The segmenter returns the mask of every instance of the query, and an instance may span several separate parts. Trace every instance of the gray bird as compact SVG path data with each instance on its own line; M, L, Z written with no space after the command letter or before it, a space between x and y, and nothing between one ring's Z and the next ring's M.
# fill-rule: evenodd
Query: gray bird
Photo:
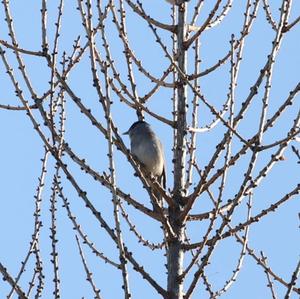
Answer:
M139 161L143 166L148 173L157 178L158 182L166 189L166 182L165 161L163 149L162 145L160 141L148 123L143 121L134 122L127 132L123 133L129 135L131 143L131 152ZM159 198L156 199L160 200Z

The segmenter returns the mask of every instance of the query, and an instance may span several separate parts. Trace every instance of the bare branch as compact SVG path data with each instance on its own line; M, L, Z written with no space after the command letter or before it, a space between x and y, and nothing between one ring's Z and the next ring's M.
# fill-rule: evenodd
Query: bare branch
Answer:
M94 282L92 277L92 273L89 269L85 258L83 252L78 238L77 235L75 235L80 255L84 268L85 271L87 276L87 280L90 284L92 287L93 291L95 295L95 299L101 299L100 292L100 291L96 286Z
M28 299L28 298L25 294L25 293L16 283L12 277L8 272L6 268L5 268L1 262L0 263L0 271L2 275L4 280L7 281L16 292L18 295L20 299Z

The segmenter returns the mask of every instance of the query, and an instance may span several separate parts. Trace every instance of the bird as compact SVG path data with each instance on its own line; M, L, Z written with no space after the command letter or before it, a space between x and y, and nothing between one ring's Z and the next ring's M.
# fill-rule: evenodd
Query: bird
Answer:
M163 188L166 188L166 166L163 147L161 142L149 124L144 121L140 120L133 123L129 129L129 130L122 134L129 135L131 151L132 155L136 157L147 173L156 178ZM158 201L161 206L162 203L161 196L154 194ZM157 208L155 204L153 204L154 211Z

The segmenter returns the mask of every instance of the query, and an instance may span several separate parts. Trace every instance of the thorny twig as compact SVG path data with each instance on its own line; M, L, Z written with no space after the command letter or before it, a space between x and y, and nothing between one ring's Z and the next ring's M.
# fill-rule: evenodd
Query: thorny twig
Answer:
M184 183L185 195L184 210L178 220L184 225L186 221L209 220L205 231L201 233L201 242L191 242L187 236L182 249L193 254L180 278L184 280L189 272L196 266L195 275L184 296L189 299L201 277L211 299L215 298L228 291L240 270L245 252L252 256L266 273L273 299L277 298L271 280L276 280L286 287L285 299L289 298L292 292L300 293L295 284L300 268L299 262L289 282L283 279L268 266L264 254L259 258L249 246L247 233L251 225L260 221L299 194L299 185L266 208L251 216L249 203L247 220L234 226L230 222L246 196L253 196L253 192L269 174L274 165L281 161L284 152L299 133L299 112L293 123L280 138L265 142L264 134L277 123L289 106L295 108L300 88L299 82L269 119L273 69L284 33L291 31L300 21L300 16L289 22L291 1L282 0L279 22L274 20L274 14L267 0L262 0L264 13L275 34L270 54L241 106L235 93L244 44L258 13L259 0L247 0L244 15L244 21L238 39L232 35L229 52L207 69L202 70L201 38L214 26L223 24L225 17L229 17L233 1L215 1L209 13L203 18L199 18L206 1L198 0L194 8L194 13L183 31L177 20L180 10L190 5L179 0L172 8L172 25L163 23L148 14L140 1L96 1L94 5L91 0L78 0L79 12L87 41L80 46L82 37L76 37L70 57L63 51L60 72L59 59L62 36L63 1L60 0L53 33L48 19L49 9L46 0L41 1L41 50L34 50L19 45L8 0L2 0L10 40L0 39L0 52L3 64L16 92L16 96L21 102L21 106L0 104L0 109L25 112L45 147L45 152L53 157L55 162L51 201L51 240L55 298L59 298L60 284L58 269L57 224L57 194L61 199L76 232L93 253L111 266L119 269L122 276L124 298L130 298L128 263L165 299L170 295L136 259L134 254L128 248L126 231L122 226L125 221L140 243L152 250L164 247L168 253L168 247L176 236L166 210L153 211L119 187L116 147L128 159L150 196L155 189L166 199L166 205L173 208L175 204L172 191L167 192L154 180L143 173L138 161L129 153L119 134L115 124L114 103L133 111L142 119L144 113L173 128L177 128L178 118L183 119L186 115L178 115L177 107L180 100L176 91L186 85L193 95L191 125L181 129L191 135L186 149L189 155L186 179ZM39 243L39 235L42 225L40 218L41 193L47 169L43 166L35 201L34 230L29 250L15 279L10 276L1 263L0 272L12 288L9 297L15 292L22 298L29 298L37 281L35 298L41 297L44 286L43 268ZM72 103L107 142L108 172L89 165L86 157L65 141L66 103ZM67 180L78 195L113 242L119 257L119 264L109 259L92 243L71 211L69 202L62 189ZM235 270L223 287L216 292L208 276L207 268L218 242L232 236L243 246ZM167 60L167 67L157 76L134 50L135 44L131 37L130 20L132 16L148 25ZM72 163L80 167L83 172L110 191L112 195L112 209L113 225L105 219L109 215L99 212L93 200L84 190L71 167ZM217 109L203 93L201 78L218 70L225 64L230 64L230 79L228 95ZM166 238L163 243L153 244L141 234L124 206L124 202L133 206L135 210L161 223ZM79 97L70 77L76 65L83 64L88 57L93 87L98 101L93 102ZM224 137L218 144L205 168L201 164L197 155L199 139L198 133L211 133L213 128L218 129L221 122L226 130ZM257 131L249 140L238 127L256 97L263 83L264 84ZM49 87L40 97L31 78L29 65L25 57L34 57L47 65L50 72ZM243 179L235 196L224 203L227 192L227 177L235 164L248 154L250 158ZM152 109L150 99L163 90L173 90L173 120ZM33 254L36 260L36 265L32 274L28 291L24 293L19 283L29 259ZM77 236L76 237L80 257L96 298L100 298L100 293L93 280ZM180 51L190 54L195 51L192 73L179 67ZM110 32L115 28L123 53L123 66L112 47ZM214 117L211 122L198 129L198 121L202 116L199 102L203 103ZM213 208L208 207L207 212L192 214L193 205L205 201L205 193L213 201ZM13 54L19 71L16 76L3 49ZM172 34L173 44L172 52L161 36L165 33ZM257 161L261 153L271 153L258 168ZM178 47L178 35L185 31L185 41ZM150 88L143 89L141 83L144 79L152 83ZM299 150L292 144L291 148L300 163ZM187 192L194 183L196 187L192 193ZM245 230L245 237L239 237L238 232ZM215 198L211 190L217 188L218 192ZM195 180L193 170L196 170L199 180ZM191 104L186 100L186 112ZM33 102L27 100L29 94ZM94 27L95 16L98 20ZM171 76L172 82L166 82ZM40 115L35 115L37 108ZM163 95L164 103L168 104ZM199 19L203 20L199 26Z

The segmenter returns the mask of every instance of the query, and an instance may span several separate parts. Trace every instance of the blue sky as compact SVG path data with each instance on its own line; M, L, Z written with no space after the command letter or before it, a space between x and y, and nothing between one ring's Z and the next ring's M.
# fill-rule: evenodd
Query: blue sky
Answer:
M1 235L0 262L6 266L11 275L15 276L27 252L33 229L34 200L44 151L42 142L24 111L8 111L0 108L0 128L2 143L0 150L1 176L1 196L0 225ZM276 212L265 217L261 222L250 227L249 246L257 252L263 251L268 257L268 261L274 272L288 282L299 258L299 197L294 197ZM62 298L93 298L93 294L85 278L74 235L74 230L60 199L58 197L57 231ZM66 140L74 151L98 172L108 171L107 146L105 139L80 112L74 103L67 96L66 109ZM266 21L264 11L261 4L251 34L247 37L236 90L236 109L238 110L267 59L275 33ZM272 115L299 81L300 49L299 39L300 29L299 23L284 37L274 68L268 116ZM285 160L276 164L270 174L254 192L253 201L253 216L277 201L299 183L299 168L296 157L289 146L284 154ZM235 1L229 13L221 24L203 33L201 40L201 70L210 67L228 51L231 33L238 37L242 25L244 5L243 1ZM148 26L126 6L129 40L134 51L145 67L158 78L169 64ZM21 48L39 51L41 44L40 3L33 0L10 2L16 35ZM105 255L117 261L118 257L115 246L77 195L74 189L62 175L65 194L69 200L74 214L88 236ZM222 298L271 298L264 272L250 256L246 255L238 280ZM53 289L50 255L51 243L49 238L51 222L50 203L51 186L55 162L50 156L43 197L41 217L43 224L40 239L44 270L46 277L43 298L51 298ZM218 245L206 272L215 290L221 287L230 276L237 262L241 248L234 238L228 238ZM69 76L69 85L92 111L99 121L104 122L103 114L96 92L93 88L88 53ZM120 273L94 256L86 246L82 245L95 281L104 298L122 298ZM100 210L108 223L113 224L111 194L65 156L64 161L69 164L69 168L96 207ZM87 42L76 2L65 1L58 57L65 51L71 54L73 41L80 35L82 46ZM162 286L166 285L163 250L151 252L138 244L122 219L122 225L128 246L135 256ZM200 79L201 91L217 109L221 109L228 93L229 75L229 64L227 63L215 72ZM123 154L115 150L116 177L118 185L124 192L132 194L137 200L150 207L147 195ZM38 95L42 95L49 87L50 72L45 59L23 55L29 76ZM226 129L220 123L213 131L197 134L197 160L201 168L208 163ZM168 188L172 188L172 129L147 115L146 120L152 125L164 144L167 162ZM160 242L162 237L159 225L137 212L131 207L124 206L140 232L152 242ZM147 107L170 120L172 116L172 89L161 88L148 102ZM264 138L265 145L282 138L299 110L299 95L293 106L286 111L279 122ZM263 88L260 88L256 100L237 129L246 139L251 137L257 128ZM135 112L121 102L113 95L112 117L120 131L125 132L136 119ZM109 17L106 36L111 43L111 51L122 78L126 82L127 72L122 54L122 46ZM231 198L237 192L250 156L246 154L233 170L229 172L223 200ZM130 282L133 298L158 298L157 293L129 266ZM143 0L143 7L151 15L162 22L171 24L171 6L160 0ZM1 61L0 66L0 104L20 105ZM58 1L48 2L48 27L50 50L53 44L54 30ZM139 75L135 67L138 94L142 96L150 90L153 84ZM201 240L207 223L188 224L194 242ZM12 51L7 51L7 56L23 89L26 99L31 100L17 67ZM203 126L214 118L208 109L201 103L199 109L199 125ZM0 39L9 41L3 6L0 5ZM32 258L19 284L26 290L35 263ZM233 226L245 220L247 209L244 202L232 220ZM196 203L195 211L207 211L210 206L206 195ZM258 172L273 152L269 151L259 157L254 174ZM10 290L8 284L0 279L0 297L7 296ZM278 21L280 1L274 1L271 6L275 21ZM300 4L294 1L290 21L298 17ZM170 34L158 30L159 34L171 50ZM200 24L211 9L210 4L205 4L199 19ZM196 290L194 299L207 294L202 285ZM284 296L286 290L276 283L276 288L279 299ZM232 149L234 153L240 149L241 144L235 139ZM189 8L191 15L195 1L191 1ZM101 42L99 34L95 41L101 48ZM193 95L189 90L188 96L190 103ZM35 110L34 115L41 122L39 114ZM49 136L47 129L42 124L42 129ZM128 138L124 137L124 142L129 146ZM299 147L299 143L292 142L293 146ZM295 293L290 298L298 298ZM94 24L98 18L94 15ZM188 57L192 62L192 53ZM217 185L212 191L217 192Z

